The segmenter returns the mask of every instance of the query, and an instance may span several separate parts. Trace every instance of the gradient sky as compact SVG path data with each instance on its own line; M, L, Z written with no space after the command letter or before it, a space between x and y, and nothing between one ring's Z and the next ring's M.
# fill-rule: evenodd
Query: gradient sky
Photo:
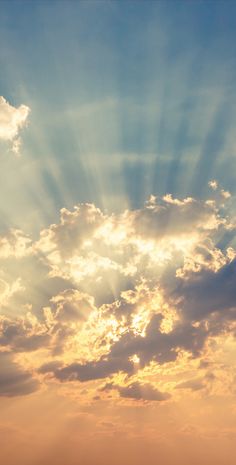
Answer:
M150 1L0 0L0 391L0 462L9 465L166 465L234 465L236 430L236 342L236 143L235 138L236 104L236 5L234 1Z

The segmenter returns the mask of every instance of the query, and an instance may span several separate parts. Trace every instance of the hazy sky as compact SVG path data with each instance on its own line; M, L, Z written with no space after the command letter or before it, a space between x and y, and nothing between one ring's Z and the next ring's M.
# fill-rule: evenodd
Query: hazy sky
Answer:
M236 430L236 341L236 143L235 138L236 104L236 3L232 1L158 1L0 0L0 376L0 462L9 465L164 465L234 465Z

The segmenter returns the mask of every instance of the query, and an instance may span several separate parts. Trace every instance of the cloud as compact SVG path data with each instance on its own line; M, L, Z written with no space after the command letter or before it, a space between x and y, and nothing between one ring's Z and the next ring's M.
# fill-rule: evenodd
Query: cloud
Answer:
M50 341L50 337L48 329L46 325L39 322L35 316L29 312L24 316L14 318L10 318L5 316L0 316L0 346L10 349L15 352L28 352L36 350L42 347L46 348Z
M93 297L89 295L73 289L67 289L51 299L50 301L51 305L51 311L54 319L61 322L66 321L82 321L86 320L91 312L95 310L94 301Z
M174 199L170 194L160 198L151 196L144 208L135 210L127 210L120 214L105 215L102 211L91 204L83 204L76 206L72 212L66 209L61 209L61 216L59 224L54 224L41 232L40 240L34 244L35 254L41 254L45 264L50 270L50 276L71 280L75 285L79 285L87 292L92 288L97 294L106 287L117 296L127 281L134 282L142 276L153 279L154 276L158 277L166 271L167 266L172 267L177 277L187 278L190 271L198 272L202 269L211 269L215 271L230 260L226 252L217 247L218 242L225 232L234 230L234 225L228 215L224 212L219 199L196 200L192 198L180 199Z
M12 151L18 155L20 147L21 142L19 137L19 131L26 125L28 117L30 111L29 107L25 105L21 105L17 108L13 106L12 107L3 96L0 96L0 140L12 143L11 144Z
M159 391L155 388L152 386L148 384L141 384L137 382L131 384L126 387L118 387L116 386L121 397L128 398L130 398L138 400L159 401L164 401L170 398L170 396L168 393L164 393Z
M16 352L27 352L34 351L41 348L50 349L54 354L62 352L68 338L72 339L74 335L78 334L91 313L96 311L93 297L76 290L68 289L51 298L49 302L50 306L43 308L39 316L34 315L31 308L25 307L25 314L15 317L0 315L0 346L8 348Z
M230 333L236 318L234 281L236 261L233 244L222 246L226 234L234 235L236 221L230 209L231 199L216 186L210 198L201 200L191 198L177 199L168 194L161 198L152 196L143 208L112 214L105 213L92 204L77 205L72 211L62 209L59 224L52 224L41 232L39 240L33 242L21 231L11 230L0 238L0 256L4 269L2 283L2 294L6 293L6 277L16 270L21 280L21 293L15 294L4 308L9 314L1 317L0 342L3 348L17 352L27 352L28 357L32 351L40 350L41 375L49 373L60 382L77 381L84 383L94 380L109 379L115 386L117 374L129 380L130 391L119 391L121 395L127 395L138 387L131 382L145 370L157 366L163 370L170 364L178 361L184 354L192 361L204 356L211 340L225 331ZM9 307L20 302L18 315Z
M173 330L166 334L160 331L162 316L157 314L152 317L147 327L145 336L136 335L132 330L128 330L116 340L110 343L110 347L98 360L81 363L76 362L55 368L53 365L49 365L48 372L52 372L58 380L63 382L68 381L78 381L83 382L110 377L120 372L126 373L130 377L136 372L135 363L133 359L134 356L138 357L140 370L152 362L162 365L176 360L180 351L184 350L190 353L194 358L199 357L207 339L208 332L204 324L197 327L187 324L179 323Z
M178 286L175 291L175 296L178 301L178 306L186 319L191 319L195 321L200 321L217 313L222 327L222 320L236 320L236 291L235 287L236 271L236 259L233 260L225 264L216 272L206 269L198 273L193 273L187 281L180 281Z
M178 384L177 384L176 388L179 389L189 389L193 391L196 391L204 389L206 386L203 380L201 379L195 378L197 379L191 379Z
M25 256L31 252L30 243L31 245L31 239L20 230L16 229L9 229L6 234L0 236L0 258L6 258L14 256L16 258L21 258Z
M65 348L67 341L72 342L74 337L78 335L92 312L96 312L96 309L93 297L74 289L68 289L55 296L50 299L50 306L43 309L46 325L48 329L48 337L50 337L50 346L54 355L62 353Z
M99 209L95 207L95 205L86 203L88 204L82 204L74 207L74 211L70 211L65 208L61 209L60 223L58 225L54 224L47 229L41 232L41 238L36 248L55 259L71 257L73 253L80 248L84 241L89 240L100 225L104 221L105 217Z
M136 233L147 238L153 238L156 240L163 237L180 237L181 235L185 236L192 233L194 228L199 229L199 232L206 230L212 230L217 229L221 222L220 218L217 214L217 210L214 205L210 205L206 202L197 200L190 197L182 200L173 198L169 193L161 199L156 198L152 196L147 204L146 208L142 210L138 210L131 214Z
M120 371L125 372L131 374L134 372L133 364L128 360L124 357L119 357L106 360L102 359L96 362L89 362L85 364L73 363L65 367L61 368L56 368L54 371L54 367L49 366L48 372L53 372L56 378L61 381L76 381L85 382L93 380L102 379L107 377ZM43 366L43 370L46 370L45 366Z
M146 383L141 383L137 381L132 383L127 386L121 386L111 383L106 384L102 390L105 391L109 390L114 389L118 391L120 395L120 397L133 399L137 400L154 401L159 401L159 402L167 400L171 397L169 393L164 393L160 391L150 384Z
M17 396L21 396L30 394L34 392L38 389L39 385L38 381L33 378L30 372L23 370L18 364L13 361L13 355L7 352L0 352L1 371L0 372L0 396L10 397Z
M10 284L3 279L0 279L0 308L5 307L8 305L12 297L16 295L24 290L24 288L22 285L20 277Z

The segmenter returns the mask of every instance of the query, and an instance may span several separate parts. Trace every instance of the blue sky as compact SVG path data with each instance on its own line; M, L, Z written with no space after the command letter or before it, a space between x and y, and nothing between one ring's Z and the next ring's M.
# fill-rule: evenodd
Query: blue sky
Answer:
M132 2L19 1L1 2L0 37L1 42L0 59L0 93L15 107L24 102L31 110L28 128L23 132L22 158L18 161L8 156L3 157L3 167L1 175L2 196L1 209L8 222L22 227L22 211L27 211L27 219L23 220L24 226L32 231L55 220L60 207L70 207L81 201L92 201L109 211L142 206L149 195L169 192L179 196L192 195L200 197L206 194L209 180L216 177L226 189L235 190L235 87L236 58L234 49L236 8L234 2L188 1L165 2L145 1ZM7 209L4 199L8 197Z

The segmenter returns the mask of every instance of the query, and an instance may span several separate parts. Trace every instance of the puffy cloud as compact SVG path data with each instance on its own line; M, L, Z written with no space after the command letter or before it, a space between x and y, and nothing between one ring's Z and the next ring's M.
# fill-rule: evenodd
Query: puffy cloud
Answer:
M16 295L24 290L24 287L22 286L21 279L19 278L17 279L11 283L6 282L4 279L0 279L0 308L3 307L3 308L8 305L12 297L16 294Z
M184 238L187 234L192 234L194 229L199 230L199 232L206 230L213 230L218 228L222 221L217 212L215 205L208 204L207 202L197 200L189 197L183 200L175 199L169 194L160 199L151 197L150 201L147 204L146 208L142 210L138 210L131 214L136 233L147 238L153 238L156 240L165 236L165 238L173 237L177 236L179 239L183 234Z
M60 224L52 224L49 229L43 230L41 233L41 238L37 246L37 249L50 256L48 257L56 260L61 257L65 259L72 256L74 252L80 248L83 243L91 238L96 230L104 220L104 216L101 211L92 204L82 204L74 207L74 211L71 212L64 208L61 211Z
M200 325L196 327L189 324L178 323L172 331L165 333L161 331L162 315L156 314L151 318L146 330L145 336L137 335L131 328L126 330L118 339L110 342L104 355L100 356L97 360L89 361L82 363L75 362L62 366L55 366L51 364L43 366L43 371L53 373L56 378L62 382L69 381L79 381L83 382L107 378L121 372L126 373L129 377L136 373L136 359L138 362L138 368L142 369L147 366L152 362L162 365L176 360L181 350L187 351L194 357L200 356L202 350L208 335L208 331L204 324Z
M96 362L88 362L85 364L76 363L76 362L64 367L56 367L56 368L52 365L43 365L39 370L45 372L53 373L58 380L62 381L79 381L84 382L94 380L103 379L107 377L120 371L132 374L134 371L133 363L124 357L115 357L117 358L101 359Z
M126 211L118 215L105 215L92 204L84 204L76 206L72 212L62 208L60 223L52 225L41 233L41 238L34 246L35 253L41 253L45 263L50 269L50 276L55 276L70 280L83 287L86 292L92 287L94 291L109 286L114 295L118 295L125 283L135 281L142 276L149 278L157 277L164 272L167 266L172 266L177 276L187 278L189 271L197 272L204 268L215 271L230 260L228 255L216 245L226 232L234 229L234 225L215 200L200 201L191 198L181 199L175 199L168 195L161 198L151 197L144 208L132 211Z
M17 108L11 105L7 101L3 96L0 96L0 140L10 142L12 145L12 151L17 154L19 153L20 145L21 142L19 137L18 137L20 129L26 125L28 117L30 111L29 107L25 105L21 105Z
M1 371L0 372L0 396L4 396L9 397L27 395L37 390L39 386L38 381L33 378L30 372L26 371L20 367L17 363L15 363L11 354L7 352L0 352Z
M37 318L29 312L25 316L21 316L16 318L11 318L4 316L0 316L0 346L10 349L14 352L24 352L37 350L38 348L45 347L49 344L50 338L47 326L44 324L39 322Z
M50 306L44 307L38 317L32 313L32 309L25 307L25 314L16 317L0 315L0 346L10 349L16 352L30 352L42 348L50 350L55 354L62 352L68 339L72 341L74 336L78 334L91 313L96 311L93 297L76 290L67 289L52 298L49 302Z
M178 301L178 306L185 318L196 321L200 321L217 313L220 318L220 323L223 330L222 319L229 320L233 319L236 320L236 291L235 287L236 271L236 258L228 262L215 272L210 269L205 269L198 273L192 273L191 277L186 281L180 281L175 291L175 296Z
M16 229L11 229L5 234L0 236L0 258L8 258L10 257L21 258L30 253L31 247L30 249L31 239L20 230Z
M51 317L55 320L63 322L74 321L85 321L88 317L91 312L95 310L94 301L93 297L89 295L73 289L67 289L51 299ZM49 314L46 315L51 319L50 318Z
M48 336L50 333L50 346L54 354L60 354L66 347L66 343L69 342L76 346L75 338L76 340L76 335L80 334L85 322L88 320L91 313L96 313L96 309L93 297L76 290L67 289L51 299L50 302L50 307L43 308L46 325L48 329Z
M208 350L210 341L224 331L234 331L233 326L236 319L234 282L235 272L235 251L232 244L222 245L227 234L234 235L236 221L230 211L230 197L226 196L214 184L213 197L206 200L187 199L177 199L169 195L159 198L152 196L143 208L118 214L106 214L91 204L77 205L73 211L62 209L59 223L50 226L41 232L38 242L32 242L20 231L13 229L0 238L0 256L6 272L9 263L9 273L17 265L22 281L22 293L29 299L25 303L21 294L21 308L30 303L31 295L30 284L35 283L37 296L43 294L42 305L35 308L32 301L31 312L23 316L6 316L1 319L0 342L4 348L17 352L26 352L33 367L35 362L29 353L36 350L41 350L37 365L41 374L52 376L60 382L75 381L84 382L108 379L124 398L132 395L138 399L141 386L147 397L156 396L144 381L141 374L156 367L164 371L169 364L178 364L183 354L190 360L194 361ZM191 377L187 375L182 380L179 387L200 389L200 384L186 384ZM116 380L122 375L130 381L125 387ZM30 274L25 271L31 262ZM6 288L2 279L4 293Z
M218 182L217 181L213 179L214 180L209 181L208 186L209 184L209 188L210 186L214 191L217 190L218 186Z

